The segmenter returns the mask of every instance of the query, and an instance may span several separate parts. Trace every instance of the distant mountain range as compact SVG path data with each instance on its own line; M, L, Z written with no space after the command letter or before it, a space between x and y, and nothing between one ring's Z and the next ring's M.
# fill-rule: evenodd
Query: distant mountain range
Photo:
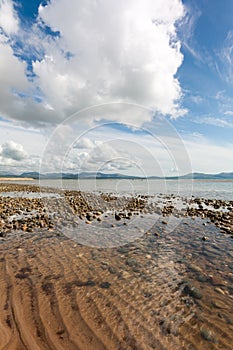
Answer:
M9 178L21 178L44 179L96 179L94 178L101 179L146 179L144 177L125 175L117 173L111 174L107 174L99 172L82 172L77 174L69 173L51 173L41 174L38 172L25 172L19 175L12 174L0 173L0 177ZM194 172L195 173L191 173L181 176L174 176L170 177L170 176L165 177L153 176L148 177L148 179L165 179L170 180L185 179L208 180L229 180L229 179L233 180L233 172L227 172L229 173L224 172L216 174L210 174Z

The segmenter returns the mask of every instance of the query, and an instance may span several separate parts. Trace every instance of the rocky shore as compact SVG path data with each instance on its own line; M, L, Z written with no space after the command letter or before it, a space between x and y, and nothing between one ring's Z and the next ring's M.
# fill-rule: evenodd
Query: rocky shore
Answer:
M36 229L46 228L50 231L59 226L59 222L63 225L64 221L69 222L75 221L76 226L81 222L88 224L95 222L101 223L106 222L111 218L114 218L115 222L127 225L132 218L137 215L145 216L155 213L160 216L165 218L171 216L180 218L184 217L200 217L205 220L204 225L207 225L209 221L213 223L225 233L233 234L233 201L213 200L201 198L179 198L178 205L176 196L159 194L155 200L153 197L140 195L133 197L118 196L104 193L98 194L84 193L77 191L61 191L57 192L53 189L43 188L27 185L3 184L0 187L0 237L5 238L8 232L12 232L12 230L21 230L27 232L32 232Z

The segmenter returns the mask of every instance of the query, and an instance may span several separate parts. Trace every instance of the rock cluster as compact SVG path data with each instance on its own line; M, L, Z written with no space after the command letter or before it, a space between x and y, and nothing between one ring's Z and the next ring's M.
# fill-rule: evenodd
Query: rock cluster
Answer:
M65 222L70 226L79 224L80 220L90 224L94 221L98 221L100 223L110 217L117 222L123 222L126 226L126 221L131 219L135 215L148 215L154 213L164 216L174 215L179 217L186 216L194 217L198 216L211 221L225 233L233 234L233 201L213 200L198 198L193 198L190 200L182 199L185 209L178 209L172 200L176 199L173 195L169 196L164 196L163 200L157 203L148 196L137 195L133 197L119 196L109 193L94 194L77 191L56 191L55 189L43 188L37 186L4 184L0 185L0 213L0 237L4 237L6 233L15 230L22 230L27 232L31 232L35 229L45 228L52 230ZM19 196L19 192L24 195ZM112 228L116 225L112 223Z

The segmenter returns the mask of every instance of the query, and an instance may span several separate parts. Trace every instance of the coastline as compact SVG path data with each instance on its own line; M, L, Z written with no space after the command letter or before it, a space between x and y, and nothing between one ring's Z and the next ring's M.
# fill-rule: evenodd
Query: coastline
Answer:
M15 178L11 177L13 178L7 177L0 177L0 181L32 181L35 179L31 178Z
M5 221L17 212L21 216L17 227L15 218L6 229L2 226L0 245L0 286L2 293L0 300L0 349L7 349L117 349L186 349L192 347L196 349L232 349L233 337L233 267L232 262L233 254L231 232L218 227L218 222L224 223L226 219L225 210L232 212L233 201L215 201L193 198L187 210L187 203L180 207L184 200L171 195L158 197L154 203L150 196L139 196L118 198L110 193L96 195L74 191L59 192L60 197L50 197L57 190L45 188L43 198L37 196L38 187L29 185L0 184L1 193L13 193L11 197L1 197L1 219ZM132 231L133 223L137 220L141 234L125 245L117 244L113 247L95 246L92 238L92 245L84 244L63 234L69 227L71 215L78 219L78 228L87 235L93 227L95 234L107 231L118 237L122 229L126 236ZM54 218L49 216L49 210L55 207L59 215ZM147 222L148 218L153 218L153 224L144 229L143 223ZM15 193L19 193L21 197L17 197Z

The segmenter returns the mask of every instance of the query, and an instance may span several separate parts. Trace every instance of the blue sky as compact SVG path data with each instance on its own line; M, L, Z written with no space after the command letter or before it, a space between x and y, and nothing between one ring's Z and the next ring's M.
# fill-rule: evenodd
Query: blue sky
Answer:
M36 0L0 0L0 172L38 171L41 163L45 171L59 171L61 166L64 171L78 172L82 170L131 173L138 174L142 171L149 175L184 173L190 171L210 172L233 171L233 65L233 2L229 0L148 0L143 3L129 0L87 3L83 0L53 0L49 2ZM58 145L65 150L64 155L59 149Z

